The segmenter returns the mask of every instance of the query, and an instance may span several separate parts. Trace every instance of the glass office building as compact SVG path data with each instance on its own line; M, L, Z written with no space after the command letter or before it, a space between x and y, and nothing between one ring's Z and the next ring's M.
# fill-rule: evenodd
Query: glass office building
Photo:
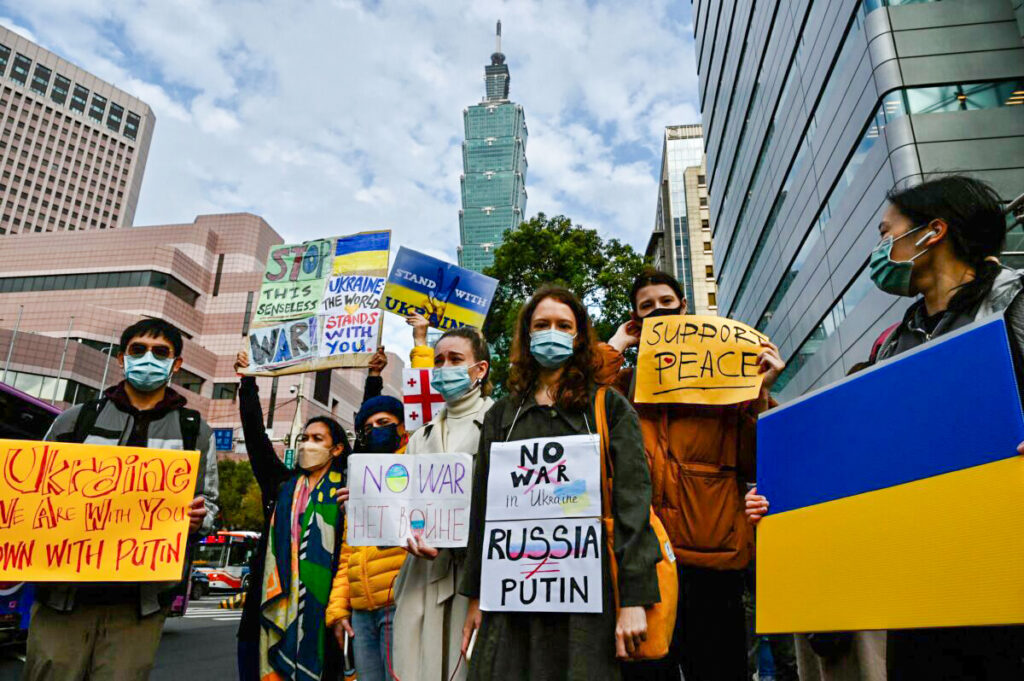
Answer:
M889 190L955 170L989 181L1007 202L1024 193L1024 5L1014 0L776 0L767 2L699 0L695 4L695 38L707 159L707 183L717 268L719 313L753 324L779 345L789 366L775 387L783 401L843 377L855 362L864 360L881 331L900 319L911 300L883 294L871 284L866 267ZM1010 231L1005 260L1019 266L1014 253L1022 252L1019 228Z
M663 153L654 228L646 249L646 256L657 269L670 273L678 279L683 288L690 312L696 314L715 314L717 310L711 234L709 222L702 131L701 125L666 126L663 142Z
M525 186L527 129L522 106L509 101L509 70L500 46L500 25L499 21L496 52L491 56L491 64L485 67L485 98L479 103L464 110L465 140L463 144L463 174L461 178L460 242L458 258L460 266L479 271L492 264L494 251L501 243L504 232L523 222L527 197Z

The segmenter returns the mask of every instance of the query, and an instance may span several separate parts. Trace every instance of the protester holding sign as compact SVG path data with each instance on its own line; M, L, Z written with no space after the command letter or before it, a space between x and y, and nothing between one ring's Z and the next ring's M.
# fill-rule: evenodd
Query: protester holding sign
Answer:
M619 679L620 671L616 658L627 659L646 636L645 606L659 601L655 566L660 557L659 545L649 523L650 483L636 413L622 396L609 391L606 402L611 457L614 466L613 517L621 608L616 616L608 554L603 548L599 519L568 517L562 523L557 516L587 515L593 498L600 500L600 492L587 485L586 471L573 468L562 457L567 452L564 441L574 438L589 440L593 465L598 462L594 405L595 343L589 316L579 300L565 288L546 286L535 293L522 309L514 333L508 396L498 401L485 417L474 478L468 557L459 591L471 599L461 646L465 653L477 631L469 666L469 679ZM563 475L573 489L527 495L545 505L551 500L552 520L523 521L510 534L532 527L529 544L524 538L511 539L508 532L494 532L491 542L484 538L489 504L500 504L505 500L488 500L493 447L507 441L545 441L535 449L524 446L524 469L511 481L548 485ZM482 569L484 561L529 561L517 586L514 579L494 583L495 576ZM506 581L512 581L512 592L505 591L520 612L497 609L481 612L480 596L504 589ZM599 554L599 585L570 580L582 564ZM571 444L578 456L586 456L585 444ZM565 563L573 571L559 574L560 567L548 562ZM509 500L511 506L528 507L530 501ZM550 529L547 550L539 539ZM543 600L540 612L533 602Z
M876 343L870 362L893 357L992 314L1005 314L1019 356L1024 349L1024 273L1003 267L997 259L1005 246L1006 224L998 194L986 183L963 175L948 175L901 190L893 189L888 195L889 204L879 226L880 240L870 255L871 278L881 290L895 295L918 298L907 310L899 324L885 331ZM1024 678L1024 627L982 627L889 631L886 650L888 679L1015 679ZM747 495L747 514L754 524L769 511L769 501L754 490Z
M331 588L325 623L332 628L340 645L347 634L352 641L356 669L359 679L366 681L380 681L392 678L393 661L392 626L394 618L394 583L406 555L404 549L396 547L352 546L343 540L341 555ZM356 417L357 442L356 453L404 453L409 439L404 426L404 406L398 399L388 396L377 396L363 403ZM350 519L346 516L344 530L347 537ZM342 490L341 499L348 499L348 488Z
M744 520L742 498L747 481L753 481L756 463L755 440L757 415L770 406L769 390L784 366L774 345L748 334L752 369L762 377L757 399L733 405L686 404L693 394L677 392L674 403L645 404L635 401L636 379L632 368L623 368L625 349L638 344L643 320L686 314L686 301L678 281L666 273L648 269L634 283L630 294L634 312L607 344L601 344L602 366L598 379L613 384L632 399L639 416L653 487L654 509L669 534L677 560L680 587L676 630L669 656L662 660L629 665L629 679L677 679L680 667L687 680L723 679L740 681L746 677L746 632L744 604L744 571L753 557L753 535Z
M314 417L307 422L297 448L297 470L291 470L280 460L266 431L256 378L244 375L240 381L239 408L247 455L261 493L264 522L260 540L250 562L250 579L238 632L238 660L240 681L256 681L271 672L273 678L292 678L295 661L325 678L334 678L340 660L326 628L325 614L330 578L336 568L342 538L336 530L338 515L336 501L350 447L343 428L334 418ZM250 366L247 352L238 353L234 370L242 373ZM291 560L293 553L301 556L296 574ZM300 617L288 612L291 605L299 605ZM298 538L290 533L295 530L302 532Z
M183 341L179 330L161 319L145 319L128 327L121 335L118 359L127 378L104 392L103 398L72 407L56 418L45 440L105 445L201 451L196 494L191 506L189 529L192 533L211 531L217 510L218 485L216 452L211 429L195 411L185 408L186 399L169 386L173 374L181 369ZM56 583L37 585L37 601L32 614L23 679L34 681L55 678L94 678L100 673L118 678L145 678L152 667L167 612L161 599L176 583L156 582L116 582L82 586Z
M465 549L435 549L421 537L409 545L410 556L403 565L395 587L396 611L394 637L396 650L395 673L403 681L417 681L466 679L467 665L460 663L461 630L458 625L464 622L470 601L455 591L465 566ZM446 332L437 342L433 350L433 369L431 383L445 398L445 405L434 419L411 436L407 450L409 455L457 452L476 454L486 413L494 403L489 382L490 356L486 341L476 328L460 327ZM425 321L413 330L420 348L426 347L426 334L415 334Z

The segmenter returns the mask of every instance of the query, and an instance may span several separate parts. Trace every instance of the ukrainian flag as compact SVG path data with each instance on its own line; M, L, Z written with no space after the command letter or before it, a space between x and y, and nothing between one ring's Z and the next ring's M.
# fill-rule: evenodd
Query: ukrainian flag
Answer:
M387 270L389 262L390 242L390 231L378 231L361 233L344 237L339 237L336 241L333 265L333 274L337 275L376 270Z
M758 426L759 492L767 496L772 506L757 531L757 631L763 633L889 629L1024 623L1024 513L1020 508L1024 490L1024 458L1016 455L1016 445L1024 440L1024 420L1005 322L999 317L975 325L763 415Z

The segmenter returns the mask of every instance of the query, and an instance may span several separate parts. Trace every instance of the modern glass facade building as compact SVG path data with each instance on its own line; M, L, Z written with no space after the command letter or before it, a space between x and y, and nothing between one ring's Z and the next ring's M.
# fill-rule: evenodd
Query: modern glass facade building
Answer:
M909 302L875 290L865 270L869 253L876 243L887 190L946 172L965 172L992 183L1007 202L1024 192L1024 6L1019 0L735 0L698 0L695 4L695 38L707 159L707 179L718 275L719 313L756 325L779 345L789 366L775 387L783 400L843 377L853 364L866 358L879 333L901 317ZM1020 229L1010 232L1008 251L1021 252Z
M460 242L458 257L460 266L479 271L493 263L493 252L500 245L504 231L519 225L525 213L527 196L525 186L527 129L522 106L509 101L509 70L500 46L500 25L499 21L496 52L491 56L491 65L485 67L485 98L479 103L464 110L465 140L463 144L463 174L461 178Z
M701 125L670 126L665 129L655 225L646 250L646 256L656 268L673 274L682 284L691 314L715 313L717 309L711 233L709 222L702 131Z
M147 104L11 31L0 26L0 213L0 234L111 228L132 226L156 117Z

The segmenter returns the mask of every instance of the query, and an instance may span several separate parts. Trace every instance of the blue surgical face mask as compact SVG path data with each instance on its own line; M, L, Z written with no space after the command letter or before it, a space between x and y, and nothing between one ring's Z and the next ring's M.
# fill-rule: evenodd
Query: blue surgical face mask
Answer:
M171 376L171 371L175 360L174 356L163 359L156 358L150 350L145 355L135 358L125 354L124 359L124 367L126 380L137 390L141 392L152 392L168 384Z
M530 352L542 367L549 369L554 369L563 365L574 353L574 335L554 329L548 329L531 333Z
M361 449L361 453L383 453L388 454L395 453L397 449L401 446L401 435L399 434L397 424L388 424L386 425L373 427L365 434Z
M469 366L463 365L461 366L448 366L433 369L430 383L432 388L442 395L447 403L454 402L466 394L475 386L468 372Z
M928 225L922 225L912 229L895 239L891 236L885 237L872 251L869 262L870 274L872 280L879 289L890 294L902 296L910 296L911 275L914 261L928 250L927 248L906 261L895 261L890 257L894 242L923 229ZM930 232L914 244L919 247L925 241L935 235L934 231Z

